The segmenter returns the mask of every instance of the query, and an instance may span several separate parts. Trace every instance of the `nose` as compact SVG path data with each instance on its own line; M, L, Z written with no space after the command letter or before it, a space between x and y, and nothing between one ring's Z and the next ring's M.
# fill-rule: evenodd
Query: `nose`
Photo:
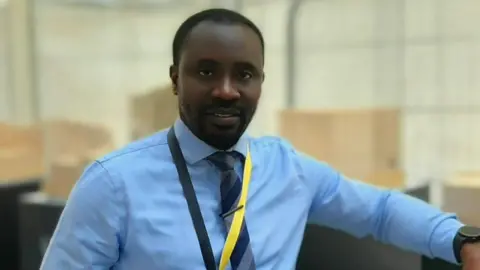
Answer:
M225 100L234 100L240 98L240 94L229 77L223 79L219 85L214 89L212 95L217 98Z

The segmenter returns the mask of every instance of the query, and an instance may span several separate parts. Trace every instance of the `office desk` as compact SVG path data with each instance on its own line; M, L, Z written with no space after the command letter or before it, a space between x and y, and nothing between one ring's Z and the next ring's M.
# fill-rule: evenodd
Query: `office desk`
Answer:
M18 220L19 204L19 197L24 193L38 190L40 187L40 179L31 179L27 180L5 181L0 181L0 252L1 256L0 265L0 269L16 270L19 269L20 253L20 247L18 243L19 233L19 224Z

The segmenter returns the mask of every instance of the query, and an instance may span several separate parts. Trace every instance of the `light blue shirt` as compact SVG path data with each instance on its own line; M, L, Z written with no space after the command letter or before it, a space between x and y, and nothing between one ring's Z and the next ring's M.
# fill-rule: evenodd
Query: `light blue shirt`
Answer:
M246 145L250 143L253 165L252 177L249 190L246 218L257 269L262 270L294 270L306 223L314 223L342 230L358 237L373 235L377 240L432 257L438 257L454 263L452 242L456 232L462 225L454 215L446 214L419 200L407 196L400 192L384 190L364 183L347 179L326 164L298 152L283 139L276 137L254 138L244 135L233 150L246 155ZM167 143L167 129L150 137L133 143L98 160L86 169L70 196L44 258L41 270L75 269L164 270L183 269L195 270L205 269L197 238L172 158ZM205 159L216 151L194 136L180 120L175 123L175 130L189 169L217 263L219 262L226 237L224 223L219 215L221 211L220 196L220 174L217 168ZM242 173L240 161L237 161L237 172ZM318 245L330 245L319 241Z

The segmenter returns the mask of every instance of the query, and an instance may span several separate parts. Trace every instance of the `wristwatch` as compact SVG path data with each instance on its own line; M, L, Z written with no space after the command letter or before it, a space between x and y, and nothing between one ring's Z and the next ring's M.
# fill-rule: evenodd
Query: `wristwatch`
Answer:
M471 243L475 243L479 242L480 244L480 228L469 226L462 226L458 231L455 237L453 242L454 252L456 259L458 263L462 263L461 255L461 251L464 244Z

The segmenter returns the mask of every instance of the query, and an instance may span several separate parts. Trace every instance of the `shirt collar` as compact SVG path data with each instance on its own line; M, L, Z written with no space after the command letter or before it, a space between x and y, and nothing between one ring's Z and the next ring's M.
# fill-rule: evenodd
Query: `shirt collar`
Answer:
M187 163L193 164L202 160L206 158L219 150L212 147L204 142L194 135L181 119L177 119L174 125L175 133L181 149ZM243 134L240 138L236 145L227 151L235 151L246 157L249 138L247 134Z

